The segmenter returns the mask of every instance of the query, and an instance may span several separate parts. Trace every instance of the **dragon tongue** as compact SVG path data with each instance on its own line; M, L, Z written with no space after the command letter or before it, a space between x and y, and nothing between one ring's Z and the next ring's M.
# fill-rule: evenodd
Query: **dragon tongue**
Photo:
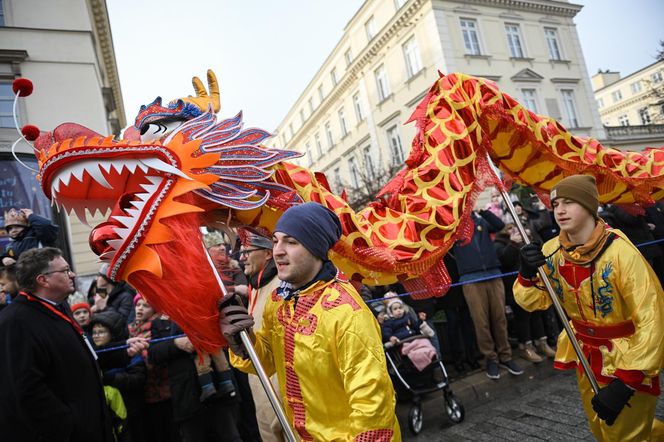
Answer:
M130 193L125 193L117 201L107 221L99 225L92 230L89 237L89 243L94 253L101 257L108 257L121 246L125 239L120 236L117 232L118 229L123 229L127 227L122 221L126 222L132 218L127 216L126 210L131 207L131 203L134 195Z

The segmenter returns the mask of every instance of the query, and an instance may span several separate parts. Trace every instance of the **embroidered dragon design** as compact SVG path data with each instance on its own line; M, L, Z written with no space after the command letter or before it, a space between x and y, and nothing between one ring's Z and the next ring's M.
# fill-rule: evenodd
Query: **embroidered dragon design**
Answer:
M331 259L351 280L375 285L403 281L410 290L421 289L420 296L441 295L450 280L441 258L457 240L466 240L472 231L470 216L477 195L486 185L503 185L489 168L488 157L508 176L544 195L565 175L584 172L596 175L602 202L647 204L664 196L664 152L653 149L643 153L623 152L601 146L597 141L573 136L555 120L534 114L497 88L493 82L463 74L441 75L411 116L418 129L404 169L384 187L373 204L356 214L342 197L331 192L325 176L288 162L300 154L293 151L265 148L261 143L270 135L261 129L243 129L242 115L216 121L220 105L216 76L208 70L208 91L197 77L193 81L196 94L164 105L160 98L141 109L133 124L119 140L102 136L82 126L68 122L39 137L35 143L42 189L54 204L85 219L85 211L112 211L106 221L92 230L90 246L110 266L109 277L128 281L183 328L199 350L212 351L224 343L217 324L218 278L203 247L199 226L219 224L261 226L271 231L283 210L302 201L317 201L336 211L343 225L343 236L330 253Z

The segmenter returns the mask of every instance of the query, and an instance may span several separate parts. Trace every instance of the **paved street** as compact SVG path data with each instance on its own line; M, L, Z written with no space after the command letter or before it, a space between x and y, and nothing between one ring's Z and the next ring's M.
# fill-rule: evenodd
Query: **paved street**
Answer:
M398 405L398 413L404 441L489 441L504 440L524 442L537 440L556 441L571 441L594 440L587 426L576 384L575 373L552 370L550 359L542 364L528 366L525 374L517 378L503 370L499 381L490 381L482 370L452 384L452 390L462 401L466 409L466 417L463 423L454 425L448 420L443 407L442 393L431 394L423 404L424 423L422 432L416 437L409 432L407 418L411 403L403 402ZM660 400L657 412L659 418L664 419L664 401Z

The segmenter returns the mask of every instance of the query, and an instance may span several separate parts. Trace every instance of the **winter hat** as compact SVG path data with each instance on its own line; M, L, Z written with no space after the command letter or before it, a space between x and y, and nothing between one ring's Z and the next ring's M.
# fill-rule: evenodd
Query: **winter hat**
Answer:
M582 206L597 219L598 215L599 200L595 177L588 175L575 175L563 179L554 186L550 194L550 198L552 202L559 198L566 198L574 201L578 203Z
M8 229L13 226L28 227L29 225L27 218L24 213L13 208L4 212L4 228Z
M259 227L255 228L242 227L237 229L238 235L240 237L240 241L243 247L248 248L253 247L272 250L273 246L272 240L267 230Z
M91 309L89 304L86 302L79 302L81 303L77 303L70 306L72 313L75 313L77 310L82 309L87 309L89 313L91 313Z
M391 299L388 303L387 308L390 313L392 313L392 310L393 306L397 305L404 306L404 304L402 300L397 298L398 299Z
M290 207L280 218L277 223L275 228L275 232L281 232L294 238L299 242L313 255L324 261L327 260L327 253L340 238L342 231L341 224L336 214L329 209L318 203L312 202L302 204Z
M128 335L128 330L125 318L118 312L111 310L107 310L93 314L90 324L91 329L96 324L101 324L110 330L112 341L118 341L127 339Z
M142 294L138 293L134 296L133 301L133 302L134 307L140 299L144 299Z

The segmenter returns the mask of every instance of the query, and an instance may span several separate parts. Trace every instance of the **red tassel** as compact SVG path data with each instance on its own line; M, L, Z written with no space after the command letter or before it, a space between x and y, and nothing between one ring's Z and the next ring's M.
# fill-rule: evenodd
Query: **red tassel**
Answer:
M26 97L30 95L33 91L34 87L32 81L26 78L18 78L13 81L12 87L14 94L17 94L22 97Z
M29 141L34 141L39 137L40 133L40 131L38 127L33 125L25 125L21 130L22 133L25 138Z

